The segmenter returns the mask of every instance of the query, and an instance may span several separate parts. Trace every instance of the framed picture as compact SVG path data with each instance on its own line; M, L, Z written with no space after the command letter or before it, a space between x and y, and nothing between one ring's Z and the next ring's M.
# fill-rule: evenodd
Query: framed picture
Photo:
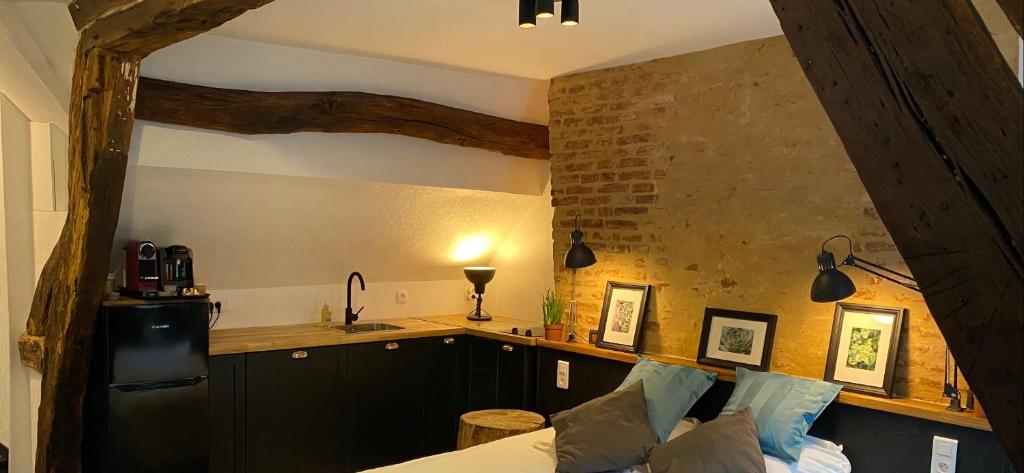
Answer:
M637 352L639 346L651 285L633 284L608 281L606 288L605 295L597 337L596 346L611 349L630 352Z
M777 319L777 315L737 311L709 307L705 309L702 329L698 352L698 362L705 364L730 368L742 367L759 371L768 371L769 367Z
M907 309L872 306L839 302L836 307L824 380L841 384L851 391L891 397L893 381L903 319Z

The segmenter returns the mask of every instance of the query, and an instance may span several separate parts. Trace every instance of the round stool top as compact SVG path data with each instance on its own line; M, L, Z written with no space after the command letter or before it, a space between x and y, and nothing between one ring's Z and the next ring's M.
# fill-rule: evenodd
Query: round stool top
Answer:
M477 426L494 429L513 430L530 430L544 425L545 421L544 417L539 414L526 411L510 409L493 409L469 412L461 416L462 421Z

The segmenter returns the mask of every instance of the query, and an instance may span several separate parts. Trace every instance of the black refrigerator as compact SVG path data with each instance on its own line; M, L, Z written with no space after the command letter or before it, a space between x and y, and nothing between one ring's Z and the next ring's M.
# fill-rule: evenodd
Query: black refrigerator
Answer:
M199 299L156 302L136 300L105 301L98 315L84 412L85 434L83 441L83 460L85 473L108 473L149 472L153 473L206 472L208 468L208 350L209 344L208 299Z

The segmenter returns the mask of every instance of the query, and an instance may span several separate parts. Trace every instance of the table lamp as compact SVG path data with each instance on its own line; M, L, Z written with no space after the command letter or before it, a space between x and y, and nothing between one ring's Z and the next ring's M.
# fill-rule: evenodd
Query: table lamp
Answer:
M482 309L482 302L486 284L493 280L496 270L494 267L465 267L464 272L466 277L474 286L474 291L476 295L476 307L474 311L467 315L467 319L473 321L488 321L493 318Z
M575 330L577 312L576 289L576 278L578 269L591 266L596 263L597 259L593 251L585 245L581 228L581 216L576 214L574 228L570 235L571 241L571 245L565 255L564 262L564 266L572 270L572 293L569 308L569 315L567 324L569 333L567 339L570 343L576 339Z

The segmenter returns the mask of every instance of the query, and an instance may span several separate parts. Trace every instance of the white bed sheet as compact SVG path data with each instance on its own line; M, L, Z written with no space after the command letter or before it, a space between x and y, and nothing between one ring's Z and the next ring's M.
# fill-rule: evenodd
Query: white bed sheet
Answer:
M554 443L554 429L549 428L535 432L507 438L464 450L446 453L418 459L396 465L370 470L366 473L443 473L466 472L495 473L554 473L556 462ZM846 463L840 471L822 462L822 456L829 456L828 448L814 454L807 454L811 451L806 445L799 464L788 464L778 459L766 456L767 473L835 473L839 471L850 473L848 460L839 452L832 453ZM648 469L644 466L627 470L622 473L646 473Z

